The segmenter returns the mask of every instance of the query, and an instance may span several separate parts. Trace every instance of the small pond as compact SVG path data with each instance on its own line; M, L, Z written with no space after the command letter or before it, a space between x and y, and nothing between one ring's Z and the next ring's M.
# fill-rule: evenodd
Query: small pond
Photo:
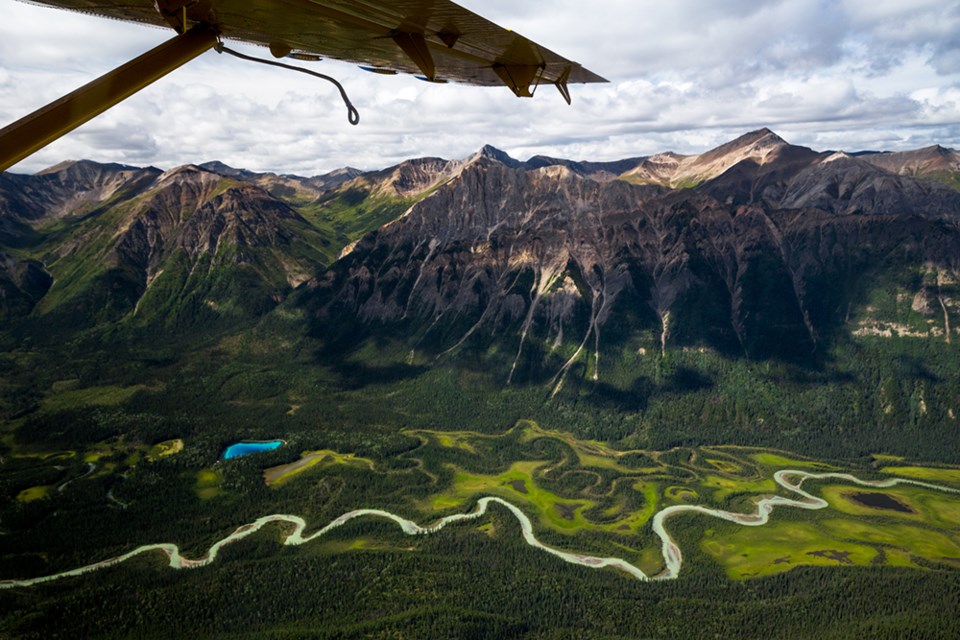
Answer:
M877 509L882 509L891 510L903 513L913 513L913 510L908 507L891 496L883 493L870 493L862 492L850 495L853 500L865 506Z
M248 442L239 442L229 446L224 452L223 459L230 459L240 457L259 452L273 450L285 443L281 440L274 440L272 441Z

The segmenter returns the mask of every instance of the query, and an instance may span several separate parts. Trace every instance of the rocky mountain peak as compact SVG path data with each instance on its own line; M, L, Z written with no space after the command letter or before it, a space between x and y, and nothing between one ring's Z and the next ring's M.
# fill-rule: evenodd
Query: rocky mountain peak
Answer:
M810 151L804 148L792 146L770 130L765 128L741 136L700 155L686 156L670 152L657 154L643 160L635 168L620 176L626 181L643 184L657 184L674 188L695 186L718 177L735 165L747 161L761 166L792 150Z
M764 127L760 129L746 133L727 144L732 147L741 146L739 147L754 146L781 146L789 144L786 141L769 128Z
M223 176L246 180L254 180L263 175L265 175L244 169L235 168L219 161L211 161L196 165L201 169L215 173Z
M37 172L36 176L42 176L78 187L91 186L110 180L119 175L128 175L144 171L144 169L117 163L100 163L89 160L69 160L57 164Z
M158 178L158 182L164 182L176 179L193 179L205 176L210 176L219 178L223 176L212 170L196 164L188 164L179 166L164 172Z
M523 163L513 158L503 151L488 144L482 147L479 151L469 158L466 162L470 163L482 160L490 160L504 165L511 168L519 168Z
M761 357L788 344L807 354L830 328L844 292L820 300L814 287L882 258L896 245L924 258L956 254L960 192L919 178L934 166L956 177L955 152L938 146L895 154L829 154L789 144L768 129L760 129L700 155L666 154L596 163L538 156L522 163L488 144L465 161L418 157L380 171L363 172L347 168L312 178L245 172L216 161L161 170L67 162L36 176L0 175L0 235L11 248L27 233L44 233L33 221L54 211L69 211L75 232L28 257L59 256L55 264L7 259L6 280L27 313L41 295L40 314L65 303L61 296L43 297L44 268L62 283L73 277L94 318L104 299L117 300L116 313L186 313L207 308L205 322L228 307L247 308L245 291L230 284L240 268L262 294L255 309L271 307L294 286L313 281L311 309L347 331L361 331L364 323L410 322L446 351L466 341L513 336L518 372L529 354L551 363L555 353L597 353L627 335L656 337L654 350L676 341ZM557 364L558 381L573 364ZM770 333L770 326L785 328L787 338Z
M408 160L381 171L364 173L345 183L360 190L386 197L415 198L453 176L463 163L432 157L427 157Z
M901 152L880 152L864 153L858 157L874 165L895 173L911 175L925 175L940 172L960 172L960 153L939 145L934 145L924 148Z
M663 352L669 344L696 345L752 357L809 357L834 329L849 293L833 283L857 282L855 275L895 251L912 251L910 261L948 255L959 241L960 193L936 184L892 174L861 159L838 154L826 163L827 154L789 144L765 128L698 156L664 154L644 159L628 173L662 185L673 183L684 188L669 189L585 178L576 170L588 164L540 158L512 167L478 153L455 177L408 210L402 218L363 238L304 293L325 332L342 325L350 333L401 323L413 332L412 345L434 344L440 357L471 345L485 353L493 343L509 354L502 371L505 381L543 379L557 392L568 373L582 366L595 381L605 379L600 352L618 353L626 336L655 336L644 348Z
M327 182L338 181L355 178L364 173L362 170L351 167L342 167L324 174L312 177L313 180L319 180Z
M756 131L750 132L701 155L696 157L695 164L711 172L721 171L743 160L752 160L762 165L771 155L789 144L769 129L764 128Z
M162 171L153 167L139 168L114 163L102 164L87 160L62 162L39 172L30 180L11 174L3 174L22 184L21 189L26 188L29 197L20 199L17 207L9 208L3 204L6 199L0 192L0 214L7 210L13 213L20 211L20 217L25 216L30 219L57 218L83 214L96 204L112 198L121 191L134 192L141 190L151 183Z

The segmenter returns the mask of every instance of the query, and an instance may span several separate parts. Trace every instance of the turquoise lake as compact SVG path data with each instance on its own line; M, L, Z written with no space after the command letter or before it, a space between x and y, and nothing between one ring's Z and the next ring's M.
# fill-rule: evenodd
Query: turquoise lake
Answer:
M264 451L274 450L283 444L283 440L273 440L275 441L257 442L241 442L233 444L226 449L223 455L223 459L230 459Z

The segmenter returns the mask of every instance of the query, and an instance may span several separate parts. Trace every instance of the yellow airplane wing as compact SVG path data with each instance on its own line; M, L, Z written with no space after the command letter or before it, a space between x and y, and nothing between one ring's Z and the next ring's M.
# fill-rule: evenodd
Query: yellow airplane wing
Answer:
M514 32L501 27L448 0L30 0L34 3L127 21L173 28L180 35L12 124L0 130L0 172L7 169L29 155L211 48L245 57L222 46L222 39L232 39L267 46L275 57L317 58L323 56L360 64L367 70L385 74L414 73L436 82L452 81L477 85L505 85L518 96L529 98L540 84L554 84L569 104L568 83L607 82L603 78ZM357 124L359 117L339 83L329 77L306 70L336 83L348 108L350 123Z
M528 96L538 84L557 84L566 98L567 83L607 82L602 77L532 41L447 0L157 0L155 7L153 0L32 0L33 2L123 20L156 25L170 25L183 32L195 24L207 24L225 38L267 46L278 57L290 54L312 54L355 63L382 73L404 72L420 74L433 81L451 81L477 85L506 85L519 96Z

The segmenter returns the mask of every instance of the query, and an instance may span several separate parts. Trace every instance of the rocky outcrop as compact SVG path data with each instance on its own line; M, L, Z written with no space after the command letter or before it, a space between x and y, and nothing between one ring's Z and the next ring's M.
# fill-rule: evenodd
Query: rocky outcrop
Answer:
M807 358L821 348L844 319L862 274L885 265L934 262L954 271L960 268L960 194L943 186L893 174L859 159L792 147L768 131L759 131L691 160L671 155L657 158L662 183L695 174L702 183L694 189L673 190L660 186L635 184L636 169L619 181L591 180L562 162L533 169L484 151L468 161L457 174L398 220L365 237L323 276L312 281L300 298L326 332L358 333L357 320L370 331L384 330L394 336L409 332L411 345L441 357L470 347L514 354L502 370L504 380L516 380L525 371L547 376L556 389L576 362L593 378L602 377L601 353L617 353L629 344L656 353L672 345L705 347L753 358Z
M143 169L116 164L101 164L85 160L64 162L40 172L33 176L23 176L5 173L0 175L0 217L10 217L28 221L84 215L111 199L134 195L146 189L162 172L152 167Z
M953 150L936 145L920 149L903 152L870 152L857 156L869 163L896 174L924 177L943 172L960 173L960 154Z
M64 307L77 316L111 308L109 319L175 315L185 322L200 309L249 309L249 319L267 311L306 281L296 301L310 310L320 336L360 337L383 330L436 357L474 348L499 353L506 381L545 376L556 388L575 366L602 378L601 354L628 350L662 354L673 346L707 348L750 358L803 358L820 351L844 322L865 273L892 266L930 264L947 278L958 272L960 191L903 173L950 169L952 152L937 147L912 153L847 155L793 146L765 128L694 157L669 153L596 164L538 156L522 162L489 145L463 161L421 157L374 173L347 169L309 178L245 171L214 162L162 171L83 162L65 163L34 176L0 175L0 244L7 247L3 286L19 313L45 314L72 299L87 303ZM939 290L917 299L925 319L939 310L949 324L953 297ZM53 220L70 231L46 234ZM43 284L51 274L55 281L48 294Z
M21 260L8 253L0 251L0 318L8 322L16 318L29 314L53 283L53 279L40 262L33 260Z
M686 156L670 152L657 154L641 160L637 166L622 173L620 178L639 184L655 184L676 188L689 188L717 178L738 166L769 167L782 168L784 164L797 165L806 165L815 161L819 155L806 148L790 145L767 128L745 134L745 135L701 155Z
M220 318L253 320L278 304L294 288L327 264L335 247L288 204L256 184L259 175L222 168L228 176L192 164L164 172L82 162L64 164L33 176L3 175L5 185L15 206L0 215L5 245L40 259L16 259L6 252L0 272L0 309L11 321L31 314L59 328L83 328L105 322L130 321L142 324L169 324L174 317L177 326L216 325Z
M838 214L895 215L919 215L956 220L960 207L960 194L941 185L894 174L864 160L841 153L836 153L798 173L790 182L786 191L777 203L780 208L796 208L811 207Z

